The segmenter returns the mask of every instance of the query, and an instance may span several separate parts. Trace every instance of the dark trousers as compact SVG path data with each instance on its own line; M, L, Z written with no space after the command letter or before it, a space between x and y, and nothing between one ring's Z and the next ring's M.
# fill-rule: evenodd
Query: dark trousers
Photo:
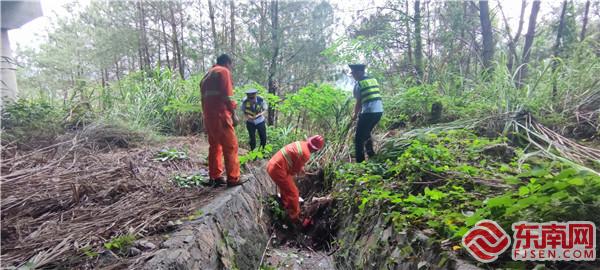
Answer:
M369 158L375 155L371 133L374 128L380 120L383 113L364 113L359 115L358 120L355 136L355 158L358 163L362 162L365 158L364 152L365 148Z
M256 146L256 131L258 130L260 141L261 147L265 147L267 139L265 121L264 121L260 123L255 125L255 124L250 122L246 122L246 126L249 133L249 144L252 151Z

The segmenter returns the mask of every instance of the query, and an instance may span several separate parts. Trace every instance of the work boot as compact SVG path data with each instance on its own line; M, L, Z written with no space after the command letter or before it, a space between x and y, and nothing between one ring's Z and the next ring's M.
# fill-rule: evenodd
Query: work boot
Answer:
M224 177L219 177L215 179L209 179L208 184L207 182L205 186L207 186L215 188L223 186L226 184L225 179Z

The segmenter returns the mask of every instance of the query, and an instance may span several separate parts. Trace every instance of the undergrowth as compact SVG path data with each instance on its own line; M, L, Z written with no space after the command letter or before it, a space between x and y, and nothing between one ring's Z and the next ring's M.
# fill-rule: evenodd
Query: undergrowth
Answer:
M493 140L479 137L467 130L452 130L435 134L425 134L414 139L392 138L385 145L390 147L374 160L358 164L344 163L331 173L336 197L342 201L343 208L337 212L340 217L360 221L347 230L358 235L365 232L364 224L371 218L378 216L397 231L424 230L436 241L454 243L446 246L460 246L459 239L478 221L484 219L496 220L508 233L512 223L525 220L531 222L587 220L600 223L600 177L588 171L580 171L562 162L526 155L522 149L514 149L505 143L507 139L502 137ZM340 245L346 248L351 244L342 241Z

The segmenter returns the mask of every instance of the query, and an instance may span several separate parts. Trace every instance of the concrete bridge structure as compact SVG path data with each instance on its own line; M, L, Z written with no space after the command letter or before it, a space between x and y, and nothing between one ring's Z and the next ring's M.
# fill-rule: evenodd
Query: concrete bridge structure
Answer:
M17 93L16 71L16 67L11 48L8 32L9 30L19 28L30 21L43 15L41 5L39 0L16 1L7 1L3 0L0 2L1 18L0 26L1 32L1 37L0 86L1 106L7 102L15 100Z

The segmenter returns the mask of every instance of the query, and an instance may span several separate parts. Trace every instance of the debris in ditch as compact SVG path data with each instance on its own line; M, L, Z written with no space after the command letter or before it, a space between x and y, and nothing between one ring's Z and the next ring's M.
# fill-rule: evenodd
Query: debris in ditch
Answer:
M269 242L273 244L267 253L269 259L265 260L272 266L283 267L288 267L295 266L289 269L315 269L306 266L311 265L317 265L319 269L333 269L330 263L331 268L324 262L331 260L327 253L331 248L331 243L334 239L337 228L335 219L333 213L334 200L331 195L327 194L325 196L317 197L312 197L304 201L301 206L302 213L301 215L305 220L311 220L310 224L303 224L306 226L300 226L291 223L281 205L279 197L275 196L270 197L267 201L268 209L272 219L272 229L273 233ZM302 185L300 188L301 195L323 193L324 190L314 190L320 185L313 185L311 190L309 185ZM317 183L322 182L323 173L310 175L298 181ZM301 254L302 260L294 262L290 259L289 252L296 254ZM312 177L309 181L308 177ZM306 261L311 263L304 263Z

